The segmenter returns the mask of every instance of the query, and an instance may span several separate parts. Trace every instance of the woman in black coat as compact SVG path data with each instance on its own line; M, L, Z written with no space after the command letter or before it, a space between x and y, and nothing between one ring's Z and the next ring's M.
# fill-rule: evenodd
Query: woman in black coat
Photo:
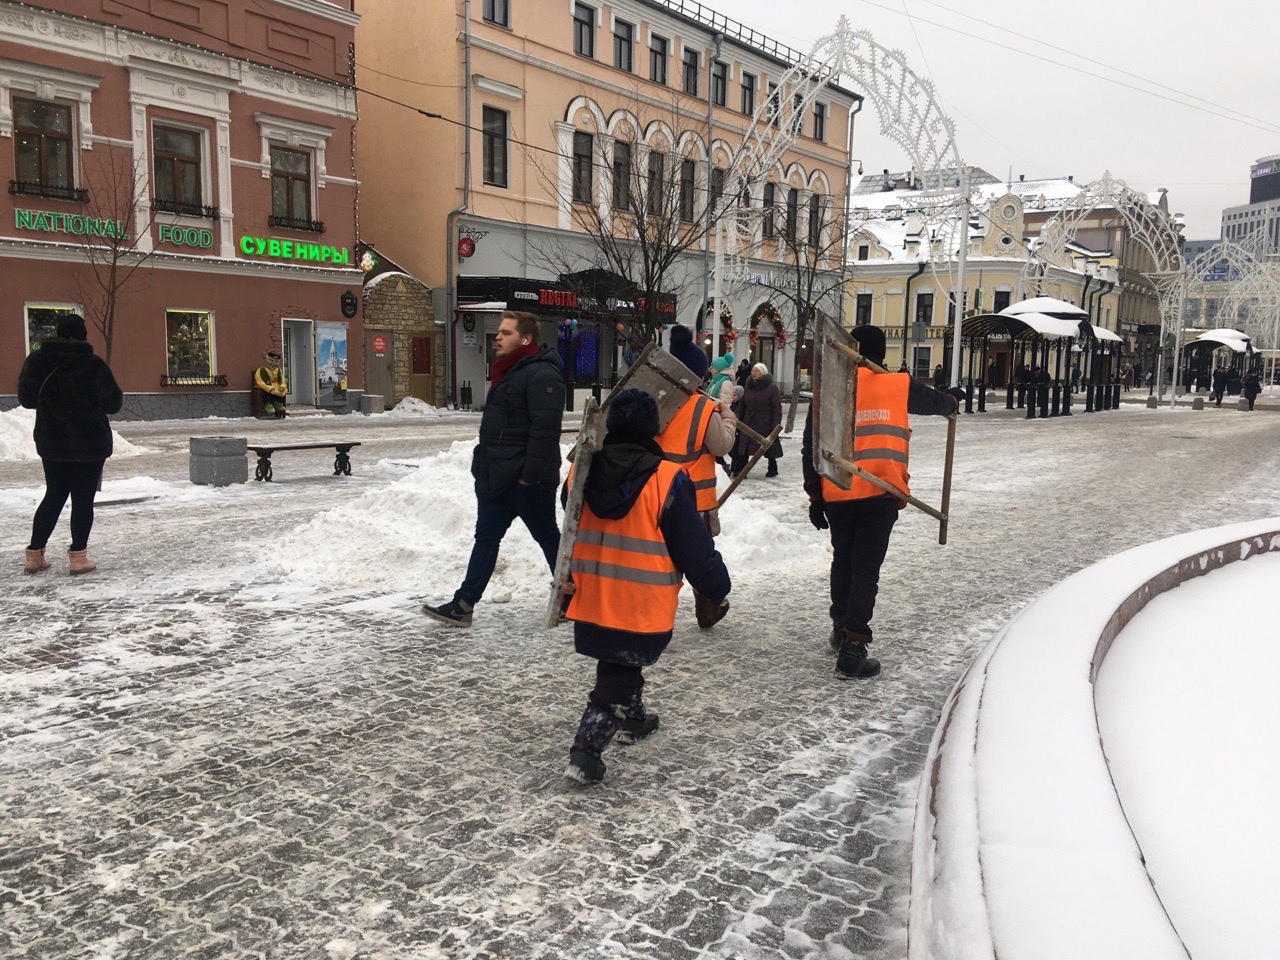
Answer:
M782 407L779 389L763 363L757 363L751 369L751 374L745 387L739 414L740 421L762 436L766 436L782 423ZM740 432L736 441L733 453L734 474L740 472L760 445L744 433ZM780 444L776 440L773 446L765 455L769 465L766 476L770 477L778 475L776 460L781 455Z
M72 501L71 521L70 572L74 575L91 572L97 566L87 559L87 542L94 520L94 501L105 461L113 452L113 438L107 415L120 411L124 397L105 361L93 353L83 317L69 313L58 320L56 339L46 340L26 358L19 377L18 398L22 407L36 410L34 440L44 468L46 492L34 516L31 542L26 549L24 571L34 574L50 566L43 553L68 498Z

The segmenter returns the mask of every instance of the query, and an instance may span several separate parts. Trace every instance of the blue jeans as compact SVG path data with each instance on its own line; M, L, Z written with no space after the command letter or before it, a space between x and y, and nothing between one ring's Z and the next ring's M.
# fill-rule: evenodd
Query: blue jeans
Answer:
M555 484L524 485L517 483L495 498L486 498L477 490L477 514L475 538L464 581L455 596L474 606L481 599L496 566L501 541L513 521L519 518L542 549L549 567L554 572L560 541L560 530L555 517Z

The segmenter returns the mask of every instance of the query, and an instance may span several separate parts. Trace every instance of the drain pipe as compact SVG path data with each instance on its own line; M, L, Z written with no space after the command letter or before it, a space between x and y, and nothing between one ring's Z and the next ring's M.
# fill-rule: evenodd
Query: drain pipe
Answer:
M903 334L903 350L902 365L910 369L907 358L911 308L910 293L912 282L924 272L926 265L926 261L919 261L916 272L907 277L905 284L903 321L904 325Z
M468 210L471 185L471 43L470 21L471 0L464 0L464 102L463 195L461 205L447 213L446 222L446 356L448 361L446 375L446 401L452 406L456 405L457 393L457 349L455 327L458 297L456 288L454 264L457 250L456 225L459 217Z

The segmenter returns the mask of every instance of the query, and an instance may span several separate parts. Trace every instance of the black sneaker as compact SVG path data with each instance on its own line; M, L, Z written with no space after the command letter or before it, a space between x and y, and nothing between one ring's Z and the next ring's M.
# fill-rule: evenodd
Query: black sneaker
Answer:
M570 754L569 762L564 771L565 777L579 783L586 784L599 782L603 780L606 767L600 756L585 750L573 749Z
M854 641L846 634L841 645L836 665L836 675L845 679L857 679L873 677L880 673L880 662L867 656L867 643L860 641Z
M459 598L456 598L446 603L438 606L422 605L422 612L432 618L453 627L462 628L468 628L472 626L472 606Z
M659 725L659 716L655 713L648 713L644 717L636 718L626 718L621 724L614 738L615 743L621 745L629 745L645 738L658 729Z

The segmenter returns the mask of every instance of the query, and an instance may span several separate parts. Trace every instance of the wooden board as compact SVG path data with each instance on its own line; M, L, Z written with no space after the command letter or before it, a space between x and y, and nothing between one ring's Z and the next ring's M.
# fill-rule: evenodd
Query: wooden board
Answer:
M842 489L849 489L853 475L824 454L830 453L847 462L853 458L852 424L856 401L857 365L848 354L830 345L836 343L856 348L856 343L848 332L832 318L820 313L816 316L814 332L814 370L812 392L813 465L818 474L830 480Z
M604 422L604 409L591 397L585 403L572 470L562 524L560 544L547 612L546 626L554 627L563 621L561 614L565 597L574 591L570 571L570 563L584 503L585 487L593 456L601 449L605 435Z

